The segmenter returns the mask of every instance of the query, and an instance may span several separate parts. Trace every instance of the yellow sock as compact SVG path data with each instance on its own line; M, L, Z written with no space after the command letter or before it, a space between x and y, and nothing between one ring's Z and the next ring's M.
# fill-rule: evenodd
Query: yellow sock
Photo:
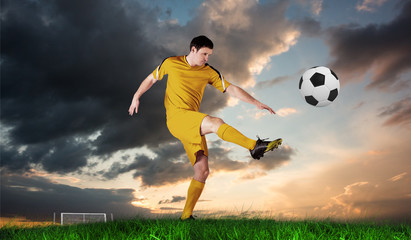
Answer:
M187 197L185 205L181 219L183 220L189 218L192 214L194 208L202 192L205 185L205 183L202 183L193 179L192 180L188 189Z
M237 130L229 125L224 123L219 128L217 132L217 135L222 139L226 141L234 143L243 147L250 150L254 149L255 145L256 145L256 141L245 136Z

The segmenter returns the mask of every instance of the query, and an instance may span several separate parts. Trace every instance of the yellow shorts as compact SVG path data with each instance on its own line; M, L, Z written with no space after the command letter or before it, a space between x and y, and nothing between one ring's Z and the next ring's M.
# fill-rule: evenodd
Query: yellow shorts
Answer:
M172 114L168 114L167 121L167 126L171 134L182 142L185 150L192 165L194 165L196 160L196 155L198 151L203 150L205 156L208 156L208 150L205 136L201 136L200 131L200 127L203 120L207 115L203 113L187 110L182 109L178 110L174 110Z

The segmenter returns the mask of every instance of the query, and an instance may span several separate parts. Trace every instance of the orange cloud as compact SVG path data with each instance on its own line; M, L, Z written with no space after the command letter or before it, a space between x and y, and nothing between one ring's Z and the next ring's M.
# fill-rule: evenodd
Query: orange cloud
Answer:
M360 11L366 11L371 12L375 11L375 8L378 7L382 6L387 0L364 0L361 4L359 3L356 7L357 10Z
M284 117L288 116L289 115L297 113L297 110L293 108L282 108L277 111L276 112L279 116Z
M311 174L306 172L300 177L292 177L280 186L273 186L270 190L276 195L271 201L276 203L272 207L279 212L292 208L296 217L331 217L337 219L347 219L370 218L392 220L404 220L407 216L411 216L411 193L409 189L411 166L409 162L410 149L406 147L409 141L385 143L386 148L376 151L370 151L366 154L361 154L357 156L347 156L351 161L341 161L333 165L318 166L317 172ZM282 200L276 199L278 195L284 196Z
M354 207L354 202L350 201L352 197L354 192L357 192L360 187L368 184L368 182L355 182L357 183L350 184L344 187L344 192L336 196L332 197L331 198L331 202L321 208L321 210L325 210L327 211L329 215L334 216L342 216L341 215L345 217L350 215L354 213L354 214L358 214L361 213L361 209Z
M268 113L264 111L265 112L260 111L258 112L256 112L255 116L254 114L254 119L258 120L259 119L264 116L268 114Z
M255 172L248 172L244 174L239 177L239 180L252 180L257 178L262 177L267 175L267 173L263 171L257 171Z
M406 174L407 176L407 172L406 172L399 174L387 180L394 182L398 181L404 178L405 176Z

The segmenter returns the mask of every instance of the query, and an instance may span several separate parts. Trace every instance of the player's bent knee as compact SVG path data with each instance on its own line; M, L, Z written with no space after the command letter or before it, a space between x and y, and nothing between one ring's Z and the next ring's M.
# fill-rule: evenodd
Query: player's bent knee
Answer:
M216 133L221 125L225 123L221 118L215 117L211 117L212 126L213 130L211 130L215 133Z
M216 117L212 117L213 119L214 125L218 125L219 126L225 123L223 120L223 119Z
M221 125L225 123L224 122L221 118L209 116L206 116L203 120L202 125L201 123L200 131L201 135L203 135L211 133L216 133Z

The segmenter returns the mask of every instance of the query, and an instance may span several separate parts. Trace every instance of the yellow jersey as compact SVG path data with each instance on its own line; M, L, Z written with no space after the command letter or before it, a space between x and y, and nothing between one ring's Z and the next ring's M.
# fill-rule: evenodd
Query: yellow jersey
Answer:
M168 116L177 110L182 109L194 111L199 111L200 105L206 85L210 84L222 92L225 92L226 89L230 84L219 71L207 64L200 66L191 67L187 61L186 56L178 56L176 57L170 57L165 59L152 73L155 79L160 80L166 75L168 75L167 86L165 94L164 104L166 109L167 115Z

